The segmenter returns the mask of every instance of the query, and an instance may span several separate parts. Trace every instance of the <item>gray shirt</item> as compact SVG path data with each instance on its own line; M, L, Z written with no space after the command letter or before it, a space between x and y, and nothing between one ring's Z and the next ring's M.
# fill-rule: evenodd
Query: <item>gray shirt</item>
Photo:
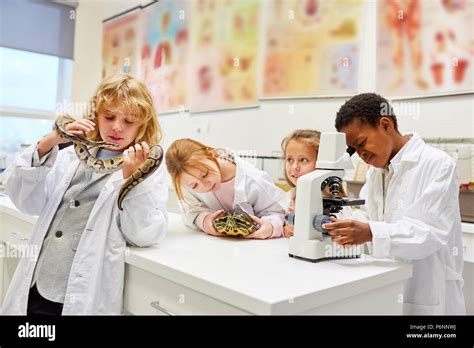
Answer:
M69 274L76 251L83 233L87 233L85 229L89 216L98 197L110 174L98 173L86 167L81 163L77 168L69 187L66 191L46 234L34 273L31 286L35 285L42 296L50 301L64 303ZM105 159L117 156L117 152L102 150L98 154L98 158ZM37 157L33 159L33 165L40 165L44 158L40 163Z

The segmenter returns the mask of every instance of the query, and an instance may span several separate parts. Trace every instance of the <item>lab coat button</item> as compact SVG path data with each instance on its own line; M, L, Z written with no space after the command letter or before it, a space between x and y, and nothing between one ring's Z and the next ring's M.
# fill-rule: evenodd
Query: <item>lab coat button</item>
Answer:
M57 231L55 234L56 237L58 238L62 237L63 233L62 231Z
M71 200L69 203L70 208L74 208L80 205L80 202L75 200Z

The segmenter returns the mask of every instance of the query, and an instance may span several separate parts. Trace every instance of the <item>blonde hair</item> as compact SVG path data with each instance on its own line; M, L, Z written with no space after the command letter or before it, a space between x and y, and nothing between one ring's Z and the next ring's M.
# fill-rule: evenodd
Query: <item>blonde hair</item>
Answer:
M321 132L316 130L306 129L297 129L290 135L282 140L281 146L283 151L283 158L286 159L286 149L289 142L293 140L298 141L303 143L307 146L313 149L317 154L319 150ZM326 187L323 192L323 197L332 197L327 186ZM340 197L346 197L347 195L345 191L344 186L340 186ZM285 169L285 178L287 182L291 187L296 187L289 179Z
M291 134L283 139L281 143L281 147L283 151L283 158L286 159L286 149L290 141L296 141L304 143L305 145L309 147L317 153L319 149L321 132L316 130L306 129L297 129ZM284 175L287 182L291 187L296 187L290 180L287 175L286 171L285 169Z
M168 149L165 158L167 169L171 177L177 195L180 201L186 201L181 186L180 177L182 173L186 173L192 175L189 171L190 168L195 168L207 172L216 172L213 168L202 161L209 160L216 164L216 165L220 173L220 166L216 154L216 149L207 146L197 141L187 138L174 141Z
M138 118L140 125L134 141L137 143L144 141L151 145L159 144L162 137L162 133L153 104L153 99L148 89L144 83L133 77L125 74L116 74L103 79L91 100L92 113L86 117L95 123L95 129L89 133L87 138L91 140L97 141L101 140L98 125L98 114L104 111L110 105L116 102L125 107L134 115Z

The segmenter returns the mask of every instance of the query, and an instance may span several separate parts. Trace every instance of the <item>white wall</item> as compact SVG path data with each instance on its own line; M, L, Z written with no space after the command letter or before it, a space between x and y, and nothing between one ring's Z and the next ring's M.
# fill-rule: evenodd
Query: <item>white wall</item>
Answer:
M164 145L166 146L177 138L190 137L200 140L211 146L228 147L237 150L254 150L260 155L270 155L279 150L281 139L295 128L315 128L322 131L333 131L335 115L340 106L344 102L345 98L299 99L261 101L259 108L242 109L194 114L173 114L160 116L160 120L164 133ZM77 9L72 98L73 102L87 102L101 78L101 70L102 20L134 6L148 3L148 1L125 0L81 0ZM471 95L416 99L410 101L419 103L420 117L399 116L400 127L402 131L416 131L424 137L463 138L474 137L474 99ZM360 79L361 92L375 91L375 1L370 1L367 7L367 24L364 30L364 45L362 49ZM294 112L290 113L292 107Z

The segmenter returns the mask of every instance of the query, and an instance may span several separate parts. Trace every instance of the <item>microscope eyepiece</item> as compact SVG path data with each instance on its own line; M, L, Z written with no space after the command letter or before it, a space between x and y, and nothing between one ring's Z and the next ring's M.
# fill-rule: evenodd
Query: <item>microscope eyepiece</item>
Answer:
M346 151L351 157L356 151L355 148L349 146Z

